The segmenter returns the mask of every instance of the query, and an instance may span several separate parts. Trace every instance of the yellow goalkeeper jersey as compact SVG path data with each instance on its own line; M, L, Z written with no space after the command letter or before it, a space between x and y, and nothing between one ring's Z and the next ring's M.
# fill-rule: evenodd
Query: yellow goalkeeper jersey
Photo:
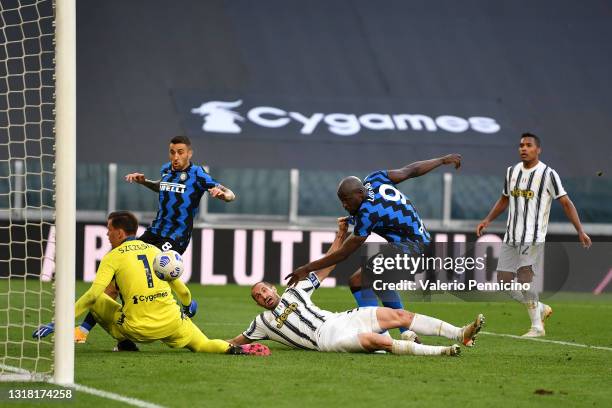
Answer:
M123 303L121 318L116 322L140 341L153 340L163 338L173 333L181 323L181 311L172 294L171 285L167 282L159 279L153 271L153 262L155 257L160 251L157 247L133 238L125 241L104 256L97 271L96 277L89 291L82 296L75 306L75 313L77 317L90 307L114 278ZM191 300L191 296L185 285L178 279L171 282L182 303L188 305Z

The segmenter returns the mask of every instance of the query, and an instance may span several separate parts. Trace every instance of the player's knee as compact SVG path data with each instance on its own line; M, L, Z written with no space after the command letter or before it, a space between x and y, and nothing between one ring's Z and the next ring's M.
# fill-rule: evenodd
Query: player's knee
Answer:
M383 328L387 329L401 327L407 327L411 324L414 314L408 311L401 309L393 309L385 307L378 309L377 318L384 323L382 324Z
M523 266L518 269L517 274L517 281L520 283L528 283L532 281L533 277L533 271L531 266Z
M411 325L413 317L414 317L414 313L411 312L406 310L398 309L393 309L394 316L395 318L402 327L408 327Z

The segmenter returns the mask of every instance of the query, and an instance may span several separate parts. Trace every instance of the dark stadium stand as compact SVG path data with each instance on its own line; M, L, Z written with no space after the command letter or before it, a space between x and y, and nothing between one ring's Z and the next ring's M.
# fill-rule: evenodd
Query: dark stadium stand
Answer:
M193 137L198 157L212 166L228 168L293 168L323 170L390 167L456 150L465 156L464 173L496 175L516 159L517 136L526 129L542 135L545 149L542 159L556 168L563 177L590 176L601 170L609 174L612 151L608 135L612 122L612 80L608 67L612 65L609 41L612 36L609 2L561 0L496 2L481 0L457 2L451 0L374 2L365 0L327 1L210 1L184 0L179 7L167 7L167 1L127 2L112 0L104 2L82 2L78 4L78 155L81 162L160 163L165 159L164 145L171 135L187 132ZM336 136L320 128L310 136L298 134L299 124L268 130L244 121L245 131L239 135L202 133L202 119L188 112L192 100L216 100L244 100L238 112L245 117L247 107L256 103L294 110L304 115L315 113L417 113L436 117L440 115L489 116L497 121L502 129L495 134L416 131L363 131L351 137ZM158 27L173 27L170 34Z

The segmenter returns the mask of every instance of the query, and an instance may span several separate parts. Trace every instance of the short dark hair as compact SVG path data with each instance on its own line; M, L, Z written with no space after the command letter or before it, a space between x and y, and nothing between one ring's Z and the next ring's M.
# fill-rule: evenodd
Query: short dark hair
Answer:
M257 282L251 286L251 295L254 301L255 300L256 300L252 293L252 291L255 287L256 286L261 283L269 288L273 288L275 286L271 283L266 281L259 281L261 282Z
M529 138L533 138L537 147L541 147L541 141L539 137L534 134L527 132L526 132L521 135L521 139L529 137Z
M171 144L184 144L191 148L191 143L190 139L186 136L182 135L180 135L172 138L170 141Z
M108 215L107 219L111 221L111 224L114 228L121 229L129 235L136 235L138 228L138 221L135 215L128 211L115 211Z

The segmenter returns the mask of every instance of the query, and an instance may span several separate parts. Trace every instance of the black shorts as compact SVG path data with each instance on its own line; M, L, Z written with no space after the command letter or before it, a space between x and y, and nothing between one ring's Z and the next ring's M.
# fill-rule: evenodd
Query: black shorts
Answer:
M174 240L169 238L163 237L146 230L138 239L149 244L153 245L157 247L162 251L173 250L177 252L182 255L185 251L187 247L188 243L185 245L181 245Z

